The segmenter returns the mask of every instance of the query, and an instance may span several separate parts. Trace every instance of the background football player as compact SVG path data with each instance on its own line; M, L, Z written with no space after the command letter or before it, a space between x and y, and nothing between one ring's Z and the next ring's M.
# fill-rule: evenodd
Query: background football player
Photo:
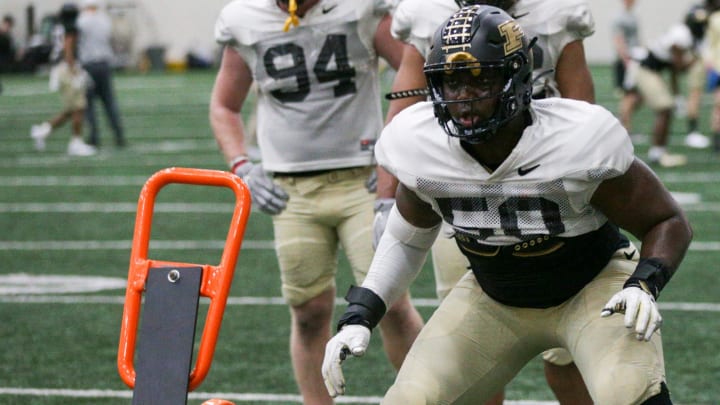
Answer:
M640 136L633 133L632 113L641 101L636 87L626 79L626 73L629 67L633 64L638 52L643 52L639 35L640 29L639 18L634 9L636 0L622 0L623 8L613 17L612 26L612 37L617 59L613 64L613 73L616 90L621 94L618 108L619 118L625 127L636 139Z
M533 49L535 62L533 68L535 97L561 96L594 102L594 90L592 78L585 59L583 40L594 32L594 23L587 0L512 0L490 1L416 0L402 0L394 11L392 29L393 35L407 43L392 90L402 95L404 90L423 89L427 87L422 69L432 41L432 35L448 16L458 10L459 6L470 4L488 4L500 7L519 17L518 21L530 38L537 37L537 42ZM567 352L563 350L554 350L544 353L546 379L561 404L581 405L592 403L580 375ZM450 229L446 229L432 248L432 259L438 297L444 298L461 277L467 272L469 264L457 248ZM378 199L375 206L376 219L374 236L376 243L382 233L387 216L393 204L397 180L379 168ZM390 121L399 111L423 99L423 95L411 97L402 97L391 101L386 123ZM504 392L500 392L488 405L502 403Z
M254 207L272 216L276 251L281 272L282 294L290 307L291 319L290 350L296 379L305 404L331 404L332 400L324 388L320 372L324 347L331 335L338 248L342 245L358 283L364 278L372 257L372 208L375 197L365 187L365 182L372 170L372 150L360 146L374 139L383 127L379 90L377 54L387 59L391 66L398 67L402 44L391 37L388 2L376 0L309 0L303 1L235 0L222 10L216 24L216 38L225 48L210 102L210 119L215 137L232 171L244 179L250 190ZM398 369L422 324L422 319L406 295L391 310L391 315L381 326L388 356ZM239 114L253 81L257 84L257 134L262 162L258 163L248 160L244 140L245 133Z
M708 73L708 89L712 91L713 95L713 107L711 115L711 129L713 136L713 148L716 153L720 153L720 0L708 0L706 3L709 12L707 32L707 41L709 72Z
M695 64L699 56L696 52L705 32L708 14L704 8L693 8L685 17L683 21L673 25L663 34L649 43L643 57L629 66L626 82L629 86L635 86L642 102L655 112L655 119L652 131L652 139L647 158L650 163L666 167L680 166L687 164L687 156L680 154L670 154L667 149L673 115L676 104L676 98L679 94L679 77ZM632 105L630 111L623 111L624 122L628 122L637 105ZM665 78L669 74L669 81Z
M705 32L701 33L702 38L696 46L696 51L697 57L694 62L687 70L687 97L681 96L676 96L676 101L675 112L678 117L687 119L687 133L684 140L684 144L689 147L699 149L703 149L709 147L711 143L710 138L702 134L699 129L699 123L701 112L702 97L705 91L707 83L708 54L706 37ZM709 16L712 11L710 7L710 1L706 1L705 4L701 4L693 5L689 11L689 14L699 13L700 18L695 20L704 20L708 21ZM707 24L702 24L698 27L706 32Z
M329 393L340 396L346 389L340 363L349 355L363 355L373 327L382 317L386 307L404 293L420 269L444 219L453 227L458 245L472 267L447 296L416 339L382 405L447 404L475 404L490 398L541 351L560 346L569 350L583 376L593 400L599 404L671 404L665 378L660 334L655 333L662 321L654 300L679 266L693 234L683 212L653 172L634 155L629 135L612 113L597 105L561 98L532 100L531 51L520 25L502 10L485 5L460 9L437 31L425 68L432 101L417 103L398 114L385 128L375 149L377 162L400 179L396 200L365 281L348 294L349 305L339 324L340 331L328 343L322 370ZM639 252L619 231L618 226L629 231L643 243ZM413 133L413 142L407 142L407 133ZM619 311L626 316L610 316Z
M92 80L86 70L82 68L77 58L77 19L79 11L76 5L69 3L62 5L58 17L58 22L53 32L58 34L58 49L54 49L55 53L53 61L55 63L51 69L49 86L52 91L58 91L62 102L62 107L59 113L55 114L49 119L31 127L30 136L34 142L35 149L39 151L45 151L47 137L70 120L72 135L67 147L67 153L71 156L91 156L97 153L96 148L85 143L83 139L83 129L87 104L86 93L89 86L93 85Z

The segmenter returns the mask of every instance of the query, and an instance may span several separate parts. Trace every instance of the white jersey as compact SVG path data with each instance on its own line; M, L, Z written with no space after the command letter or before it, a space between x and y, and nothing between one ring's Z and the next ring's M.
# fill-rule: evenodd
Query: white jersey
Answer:
M603 180L618 176L626 172L634 158L632 144L626 131L612 113L602 107L581 101L558 98L533 100L529 109L534 123L526 128L514 150L496 170L489 172L463 149L458 138L449 137L435 120L432 102L417 103L403 110L386 126L375 149L377 161L426 202L459 234L471 237L484 244L507 245L539 236L573 237L599 229L608 219L589 203L592 195Z
M111 45L112 41L112 22L109 16L105 12L99 11L83 11L79 14L76 24L79 34L79 39L77 47L78 57L82 64L103 62L110 63L114 60L114 52Z
M708 19L708 25L706 34L708 61L712 69L720 73L720 12L717 11L712 13Z
M676 47L685 50L688 56L692 52L694 45L693 37L687 25L679 23L671 26L669 30L654 41L648 46L648 50L660 61L670 64L672 59L671 52L671 48Z
M562 51L568 43L586 38L594 32L594 21L587 0L519 0L510 12L522 26L528 39L537 37L538 41L534 53L534 73L535 77L555 67ZM435 31L459 8L454 0L402 0L395 9L391 28L393 36L413 46L427 59ZM553 74L546 74L534 84L534 94L546 90L546 95L560 96Z
M288 14L277 7L275 0L236 0L224 7L216 23L215 34L217 42L234 47L246 62L258 87L257 110L257 133L264 168L276 172L298 172L370 165L373 161L371 148L361 147L377 137L383 124L378 75L378 61L374 46L374 36L381 18L390 11L390 3L385 0L321 0L306 13L297 27L292 26L288 32L282 32Z
M391 32L394 37L402 41L415 47L426 60L429 54L433 39L435 33L442 23L458 10L458 4L453 0L401 0L393 12L393 18L391 26Z

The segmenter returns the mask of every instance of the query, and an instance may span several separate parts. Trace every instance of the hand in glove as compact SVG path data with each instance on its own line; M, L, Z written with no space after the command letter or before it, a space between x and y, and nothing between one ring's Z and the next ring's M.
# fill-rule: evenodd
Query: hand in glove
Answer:
M373 249L376 249L380 239L386 227L390 211L395 202L395 198L383 198L375 200L374 209L375 214L373 224Z
M371 333L370 329L364 326L355 324L350 324L344 326L326 345L325 353L322 366L322 373L325 385L331 397L336 397L345 393L345 380L343 374L341 365L348 355L359 357L365 353L369 344Z
M272 180L263 169L262 165L258 164L254 164L245 158L233 163L233 173L242 178L248 187L250 192L253 203L262 211L270 215L274 215L278 214L285 209L289 197L283 189L272 181Z
M649 341L653 333L660 328L662 321L654 296L641 288L636 286L628 286L613 296L605 305L601 313L601 317L607 317L615 313L624 313L624 323L626 328L634 328L637 340L642 340Z

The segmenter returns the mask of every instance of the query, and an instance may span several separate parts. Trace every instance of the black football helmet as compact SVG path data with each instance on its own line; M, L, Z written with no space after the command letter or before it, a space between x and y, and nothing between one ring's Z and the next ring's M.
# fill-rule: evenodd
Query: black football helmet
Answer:
M507 12L492 6L476 5L462 8L454 14L436 31L424 69L436 118L448 135L459 138L470 143L479 143L491 138L499 128L528 108L532 93L532 61L531 42L525 36L519 24ZM451 75L464 73L473 80L470 87L489 81L496 82L489 94L461 99L446 98L444 83L447 79L449 87L454 79ZM472 108L473 103L492 98L497 99L495 110L490 117L475 121L469 126L461 124L453 118L449 106L454 105L465 108Z
M455 0L459 7L465 7L473 5L482 5L482 4L494 6L502 9L507 11L514 6L517 0Z
M706 7L699 5L695 5L690 9L686 15L684 23L689 29L692 34L694 40L698 42L703 39L707 26L709 15L708 9Z

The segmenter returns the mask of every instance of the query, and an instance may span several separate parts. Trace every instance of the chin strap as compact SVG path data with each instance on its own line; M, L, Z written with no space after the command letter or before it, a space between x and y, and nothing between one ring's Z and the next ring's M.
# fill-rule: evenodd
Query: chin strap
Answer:
M296 0L289 0L288 11L290 16L286 20L284 24L283 31L288 32L291 25L298 26L299 24L299 20L296 14L295 15L297 8L297 4Z

